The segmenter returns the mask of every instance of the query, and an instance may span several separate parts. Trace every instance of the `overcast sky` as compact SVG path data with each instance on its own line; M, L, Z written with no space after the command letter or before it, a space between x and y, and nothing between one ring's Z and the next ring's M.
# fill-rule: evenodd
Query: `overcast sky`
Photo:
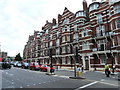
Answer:
M45 24L46 20L50 21L51 22L53 18L56 18L57 20L57 15L63 13L65 7L67 7L70 11L74 13L80 10L82 10L82 1L84 0L0 0L0 38L1 50L7 52L9 56L14 56L19 53L21 53L21 57L23 53L24 46L28 40L29 35L32 35L35 29L40 31L42 26ZM90 2L87 3L89 3L93 0L85 0Z

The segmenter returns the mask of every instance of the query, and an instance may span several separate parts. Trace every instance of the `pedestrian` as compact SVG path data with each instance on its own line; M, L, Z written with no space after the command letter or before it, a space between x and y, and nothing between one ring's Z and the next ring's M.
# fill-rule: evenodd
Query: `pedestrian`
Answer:
M114 74L116 67L116 65L114 63L112 70L113 75Z
M105 71L106 77L109 77L110 72L109 69L109 65L106 64L105 67Z
M83 63L81 67L82 73L84 70L84 68Z

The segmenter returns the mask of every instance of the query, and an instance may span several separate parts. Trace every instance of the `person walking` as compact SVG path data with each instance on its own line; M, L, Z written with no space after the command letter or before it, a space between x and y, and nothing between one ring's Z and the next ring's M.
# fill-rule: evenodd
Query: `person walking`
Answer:
M83 63L81 67L82 73L84 70L84 68Z
M106 77L109 77L110 72L109 69L109 65L106 64L105 67L105 71Z
M116 65L114 63L112 70L113 75L114 74L116 67Z

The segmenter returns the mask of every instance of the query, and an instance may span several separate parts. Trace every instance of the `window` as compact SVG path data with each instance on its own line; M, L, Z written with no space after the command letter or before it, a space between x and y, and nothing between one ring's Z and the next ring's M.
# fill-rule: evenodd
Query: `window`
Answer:
M67 46L67 53L70 53L71 49L70 51L70 46Z
M66 64L66 58L62 58L62 64Z
M62 42L65 42L65 36L62 37Z
M98 42L97 40L98 49L99 51L103 51L106 50L106 40L99 40Z
M48 28L46 31L46 34L48 34Z
M56 46L59 46L60 41L59 43L59 41L61 40L57 39L56 42Z
M62 32L65 32L65 27L63 27L62 30Z
M82 50L89 50L89 43L87 42L83 42L82 46Z
M77 31L77 24L75 24L74 27L74 31Z
M65 18L67 19L64 19L63 24L69 24L69 18Z
M100 55L101 64L105 64L106 62L106 56L104 55Z
M56 55L59 55L60 49L58 48L56 48Z
M119 28L120 28L120 19L117 19L116 22L116 27Z
M82 37L86 37L88 34L88 30L86 29L82 31Z
M67 41L70 41L70 35L67 35Z
M96 33L97 37L102 36L106 35L105 34L103 26L100 26L96 28Z
M46 43L46 47L48 47L48 43Z
M50 39L52 39L52 34L50 34Z
M71 64L71 61L69 60L71 60L69 56L67 59L67 64Z
M120 34L118 37L118 45L120 45Z
M58 30L56 34L57 36L58 38L59 36L59 32Z
M52 47L52 40L50 43L50 47Z
M82 11L76 13L76 17L85 16L84 12Z
M78 33L75 33L74 36L74 40L78 40Z
M70 26L67 26L67 31L70 31Z
M98 8L99 4L92 4L89 9L89 11L90 11L94 10Z
M120 13L120 4L116 4L118 5L115 5L114 10L115 14Z
M62 53L66 53L65 47L62 47Z
M102 23L103 22L102 17L101 13L100 15L99 13L97 16L97 23Z

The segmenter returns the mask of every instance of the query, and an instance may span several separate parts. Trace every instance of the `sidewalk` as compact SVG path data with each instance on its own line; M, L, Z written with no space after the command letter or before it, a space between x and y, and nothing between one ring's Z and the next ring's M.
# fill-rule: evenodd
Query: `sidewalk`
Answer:
M105 74L105 71L103 70L84 70L83 73L94 71L95 72L100 72L104 74ZM58 71L64 70L65 71L73 71L74 73L74 68L70 69L72 68L59 68ZM115 71L114 73L115 75L119 73ZM113 76L112 71L112 70L110 70L110 71Z

